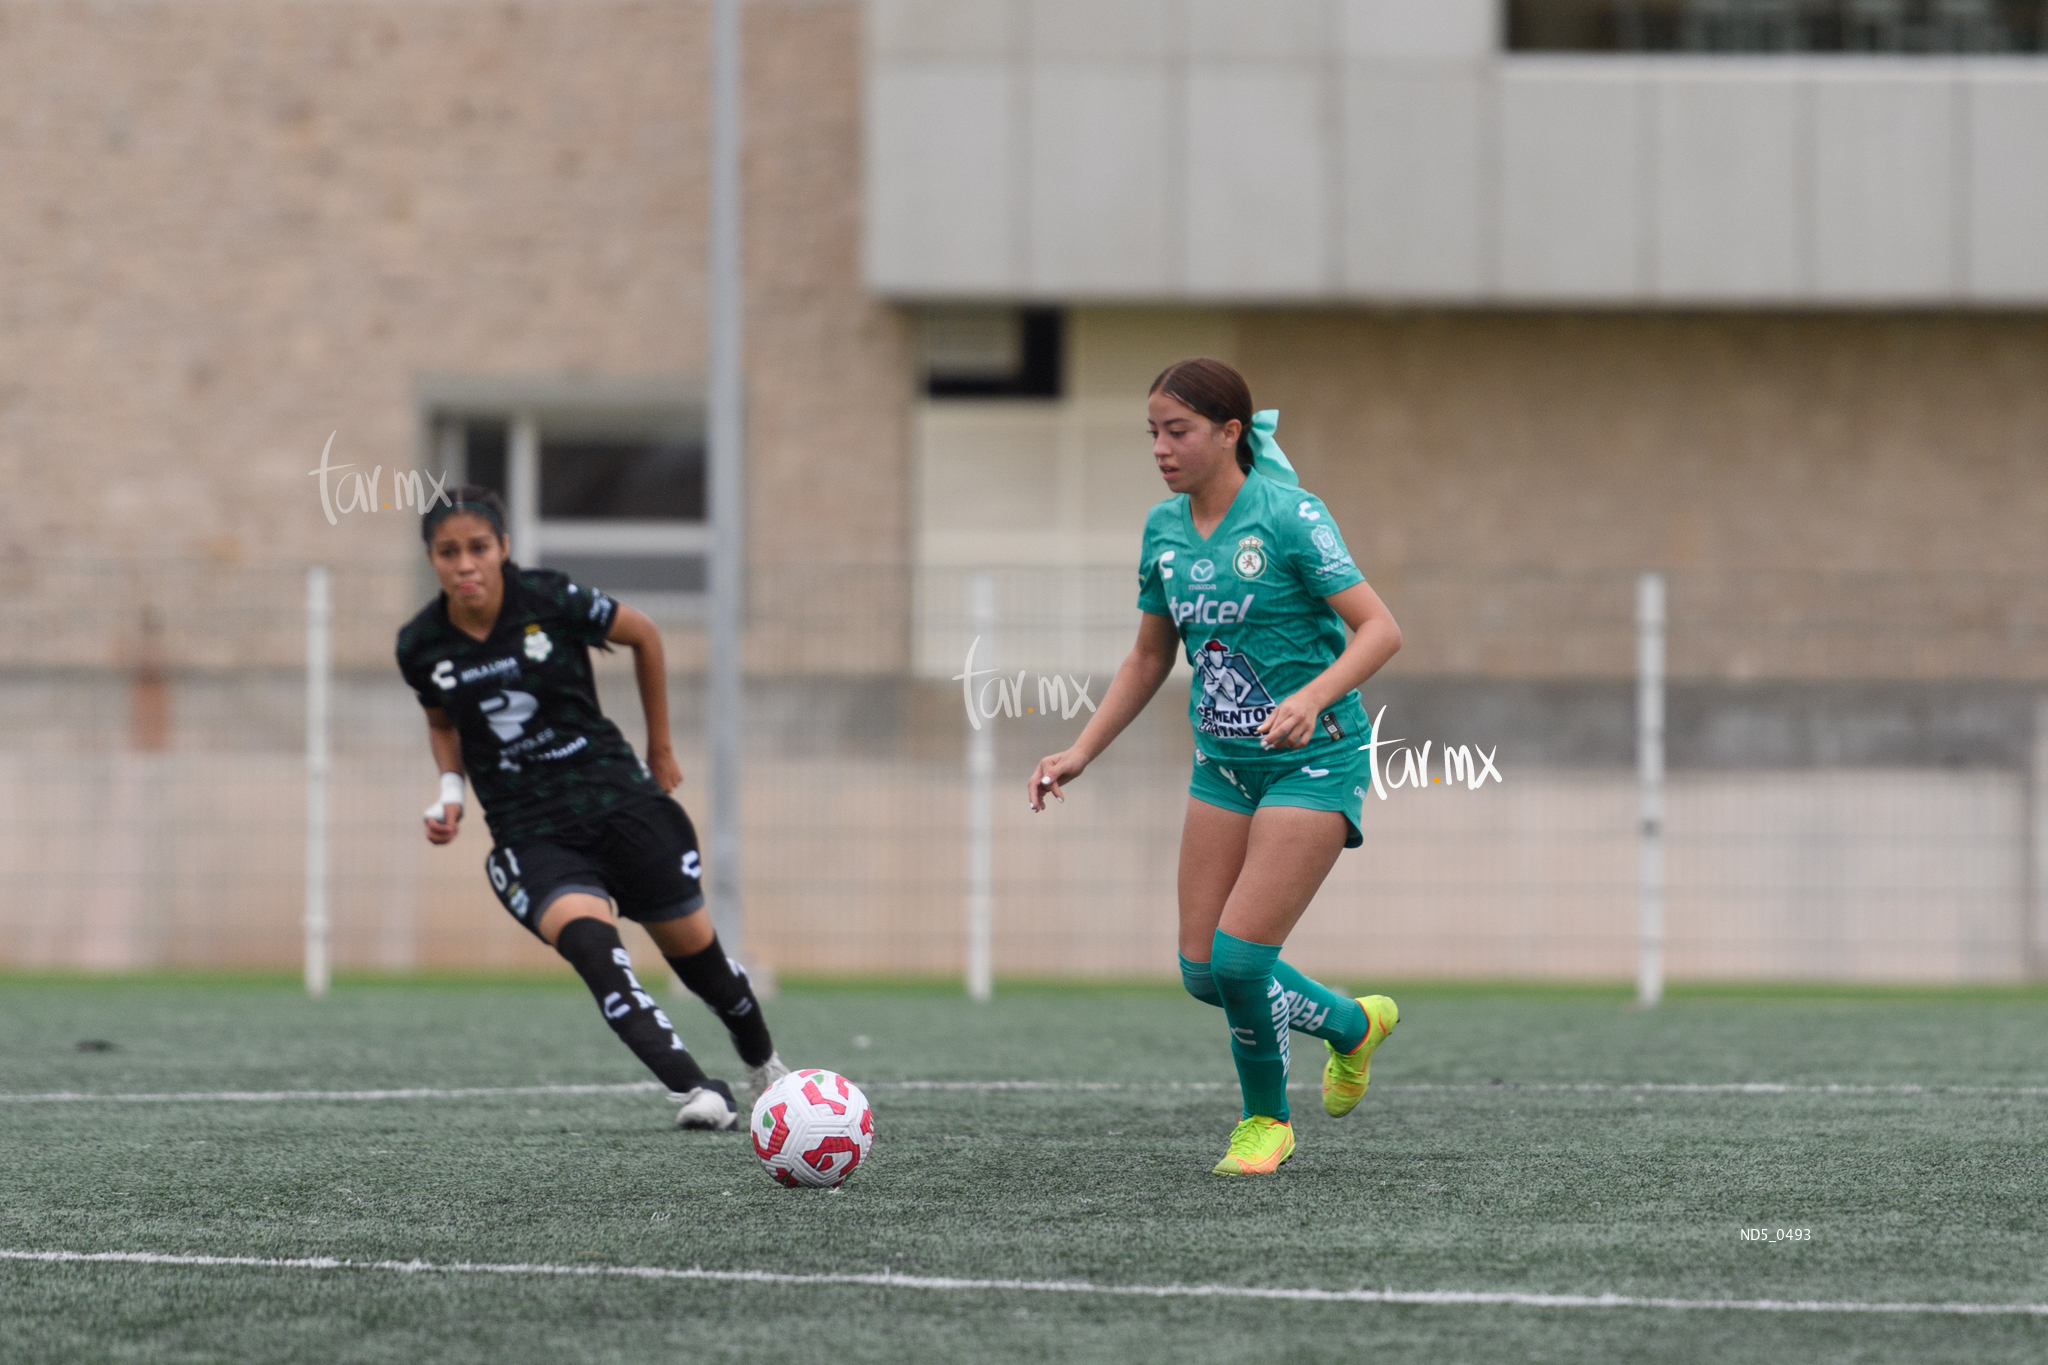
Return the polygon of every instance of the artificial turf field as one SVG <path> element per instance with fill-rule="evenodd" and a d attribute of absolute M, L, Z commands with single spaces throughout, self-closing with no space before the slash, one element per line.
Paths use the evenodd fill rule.
<path fill-rule="evenodd" d="M 874 1156 L 839 1193 L 786 1191 L 761 1175 L 740 1134 L 678 1134 L 660 1094 L 636 1091 L 298 1100 L 23 1100 L 23 1096 L 630 1084 L 643 1078 L 575 982 L 346 983 L 316 1004 L 281 982 L 0 980 L 0 1250 L 552 1267 L 555 1272 L 0 1260 L 0 1361 L 1224 1361 L 2044 1361 L 2048 1314 L 1841 1311 L 1876 1303 L 2048 1306 L 2048 993 L 1691 993 L 1638 1013 L 1619 992 L 1411 986 L 1361 1109 L 1341 1122 L 1323 1115 L 1315 1091 L 1321 1046 L 1296 1037 L 1296 1157 L 1276 1178 L 1225 1180 L 1208 1174 L 1238 1113 L 1220 1014 L 1165 989 L 1004 989 L 983 1007 L 933 989 L 788 989 L 769 1009 L 785 1058 L 839 1069 L 869 1086 L 878 1121 Z M 1213 1286 L 1820 1302 L 1827 1311 L 1117 1295 L 1108 1286 Z M 634 1267 L 1074 1283 L 1079 1289 L 744 1282 L 558 1273 L 561 1268 Z M 678 1022 L 715 1071 L 737 1074 L 728 1047 L 701 1006 L 676 1001 Z M 1088 1082 L 1100 1088 L 913 1088 L 928 1081 Z M 1742 1228 L 1810 1229 L 1811 1240 L 1744 1241 Z"/>

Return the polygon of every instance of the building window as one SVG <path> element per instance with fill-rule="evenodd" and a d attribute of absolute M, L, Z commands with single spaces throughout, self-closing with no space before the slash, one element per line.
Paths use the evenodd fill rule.
<path fill-rule="evenodd" d="M 1722 53 L 1814 52 L 1963 53 L 2040 52 L 2048 35 L 2048 17 L 2041 0 L 1508 0 L 1508 44 L 1511 50 Z"/>
<path fill-rule="evenodd" d="M 921 319 L 921 361 L 927 394 L 933 398 L 1008 399 L 1057 399 L 1062 393 L 1064 317 L 1058 308 L 948 307 L 928 309 Z"/>
<path fill-rule="evenodd" d="M 474 405 L 443 403 L 430 411 L 429 421 L 441 468 L 458 471 L 458 479 L 500 492 L 508 507 L 514 558 L 523 565 L 557 568 L 582 582 L 664 615 L 691 614 L 706 588 L 709 541 L 705 419 L 701 404 L 648 405 L 565 400 L 555 395 L 547 402 Z"/>

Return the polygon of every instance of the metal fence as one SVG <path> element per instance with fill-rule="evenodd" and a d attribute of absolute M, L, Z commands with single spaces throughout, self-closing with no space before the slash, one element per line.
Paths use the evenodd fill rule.
<path fill-rule="evenodd" d="M 991 570 L 979 612 L 972 573 L 813 565 L 757 572 L 749 585 L 743 823 L 746 954 L 786 974 L 958 974 L 967 968 L 970 904 L 986 905 L 988 958 L 996 975 L 1170 975 L 1173 966 L 1174 872 L 1190 750 L 1180 676 L 1051 815 L 1029 816 L 1021 797 L 1033 762 L 1077 734 L 1135 629 L 1128 571 Z M 2048 913 L 2048 578 L 1928 575 L 1671 574 L 1668 583 L 1661 846 L 1665 973 L 1672 977 L 1997 981 L 2036 973 Z M 108 968 L 297 965 L 307 884 L 306 566 L 49 564 L 22 567 L 0 607 L 0 963 Z M 1337 975 L 1626 978 L 1636 973 L 1644 839 L 1637 768 L 1636 574 L 1405 569 L 1374 580 L 1405 628 L 1407 647 L 1364 696 L 1382 728 L 1362 850 L 1345 855 L 1289 949 L 1308 968 Z M 341 969 L 518 968 L 552 960 L 495 905 L 481 872 L 487 833 L 475 819 L 451 848 L 428 847 L 418 824 L 435 776 L 417 706 L 391 665 L 391 637 L 426 594 L 420 574 L 403 569 L 334 571 L 326 893 L 332 962 Z M 664 621 L 685 806 L 704 810 L 701 627 Z M 639 744 L 640 710 L 624 654 L 598 661 L 605 708 Z M 1445 749 L 1489 753 L 1499 779 L 1443 781 Z M 983 802 L 970 769 L 979 734 L 990 776 Z"/>

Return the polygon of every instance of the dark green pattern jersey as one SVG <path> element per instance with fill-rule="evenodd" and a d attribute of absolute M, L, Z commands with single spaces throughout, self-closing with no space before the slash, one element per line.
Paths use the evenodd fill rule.
<path fill-rule="evenodd" d="M 537 839 L 627 803 L 662 793 L 616 725 L 601 713 L 587 648 L 604 641 L 615 619 L 618 604 L 601 592 L 582 587 L 557 570 L 519 568 L 506 561 L 504 601 L 491 634 L 479 641 L 450 622 L 445 593 L 422 610 L 397 635 L 398 668 L 424 707 L 444 709 L 459 731 L 464 766 L 497 844 Z"/>

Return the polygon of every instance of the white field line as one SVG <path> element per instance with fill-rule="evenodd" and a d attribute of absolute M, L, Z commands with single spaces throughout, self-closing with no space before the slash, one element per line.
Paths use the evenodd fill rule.
<path fill-rule="evenodd" d="M 977 1279 L 876 1274 L 812 1274 L 642 1266 L 511 1264 L 409 1261 L 361 1261 L 323 1257 L 273 1258 L 122 1252 L 41 1251 L 0 1249 L 0 1260 L 17 1262 L 123 1264 L 178 1267 L 377 1271 L 404 1274 L 542 1276 L 803 1286 L 852 1286 L 934 1292 L 1023 1292 L 1161 1299 L 1192 1298 L 1443 1306 L 1498 1306 L 1561 1309 L 1640 1309 L 1799 1313 L 1994 1316 L 2048 1316 L 2048 1303 L 1882 1302 L 1744 1299 L 1707 1299 L 1454 1290 L 1328 1289 L 1215 1285 L 1112 1285 L 1081 1281 Z"/>
<path fill-rule="evenodd" d="M 664 1092 L 667 1088 L 655 1081 L 609 1084 L 569 1084 L 508 1087 L 438 1088 L 431 1087 L 349 1090 L 294 1090 L 134 1093 L 45 1092 L 41 1093 L 0 1093 L 0 1103 L 271 1103 L 301 1101 L 343 1102 L 459 1099 L 525 1096 L 582 1095 Z"/>
<path fill-rule="evenodd" d="M 666 1089 L 655 1081 L 623 1083 L 450 1088 L 424 1087 L 347 1090 L 299 1090 L 108 1093 L 76 1092 L 0 1093 L 0 1104 L 114 1103 L 165 1104 L 324 1102 L 369 1102 L 546 1096 L 577 1096 L 652 1093 Z M 2048 1097 L 2048 1086 L 1960 1086 L 1813 1084 L 1762 1082 L 1716 1083 L 1478 1083 L 1382 1082 L 1379 1091 L 1458 1093 L 1588 1093 L 1704 1095 L 1973 1096 Z M 882 1092 L 952 1092 L 980 1094 L 1014 1092 L 1076 1093 L 1099 1092 L 1151 1093 L 1235 1091 L 1234 1082 L 1129 1082 L 1003 1080 L 891 1081 L 863 1083 L 863 1090 Z M 1318 1092 L 1316 1083 L 1290 1085 L 1293 1091 Z"/>
<path fill-rule="evenodd" d="M 2029 1087 L 1824 1084 L 1761 1082 L 1698 1083 L 1498 1082 L 1439 1083 L 1382 1081 L 1381 1090 L 1469 1093 L 1532 1092 L 1594 1093 L 1908 1095 L 1970 1094 L 2028 1096 L 2048 1096 L 2048 1086 Z M 1148 1091 L 1211 1091 L 1237 1088 L 1234 1082 L 1190 1082 L 1134 1083 L 1068 1081 L 908 1081 L 865 1084 L 864 1089 L 918 1091 Z M 1319 1083 L 1293 1083 L 1290 1091 L 1319 1092 Z"/>

